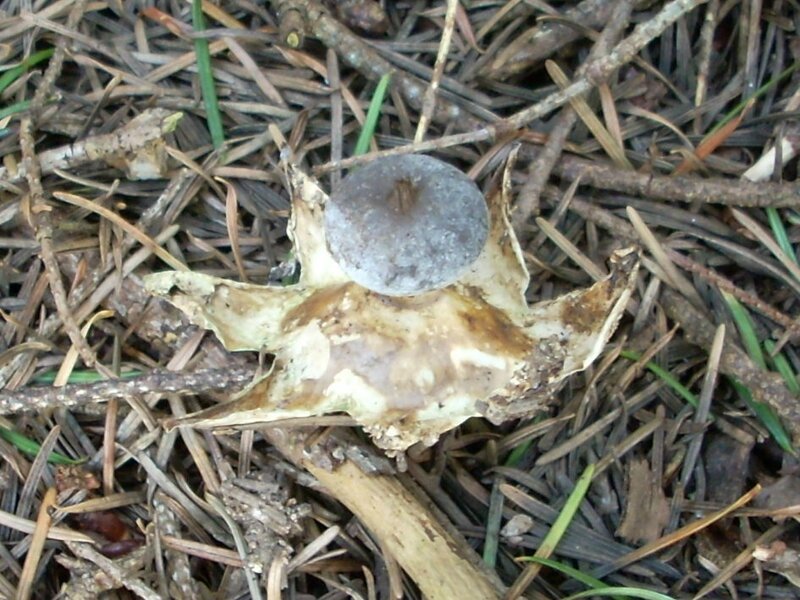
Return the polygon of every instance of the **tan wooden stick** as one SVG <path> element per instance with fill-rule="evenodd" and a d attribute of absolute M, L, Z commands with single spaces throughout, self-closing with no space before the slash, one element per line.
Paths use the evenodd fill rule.
<path fill-rule="evenodd" d="M 370 531 L 415 582 L 428 600 L 484 600 L 501 599 L 504 588 L 498 578 L 486 568 L 462 536 L 432 507 L 425 506 L 415 494 L 401 482 L 397 475 L 367 474 L 349 459 L 332 470 L 321 467 L 311 460 L 305 449 L 306 435 L 279 428 L 264 429 L 266 438 L 288 458 L 312 474 L 327 490 L 329 494 L 344 504 Z"/>

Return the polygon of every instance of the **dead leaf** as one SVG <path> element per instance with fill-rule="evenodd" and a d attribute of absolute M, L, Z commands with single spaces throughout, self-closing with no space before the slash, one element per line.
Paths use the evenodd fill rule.
<path fill-rule="evenodd" d="M 649 543 L 659 538 L 669 519 L 669 506 L 660 482 L 656 477 L 646 458 L 634 458 L 629 462 L 626 476 L 627 482 L 627 493 L 623 519 L 616 533 L 625 540 L 632 543 Z"/>

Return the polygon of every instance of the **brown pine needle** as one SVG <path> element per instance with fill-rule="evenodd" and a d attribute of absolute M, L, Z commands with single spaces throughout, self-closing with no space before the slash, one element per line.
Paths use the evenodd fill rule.
<path fill-rule="evenodd" d="M 56 488 L 48 488 L 40 506 L 36 525 L 22 571 L 20 575 L 16 597 L 16 600 L 28 600 L 32 594 L 35 576 L 52 521 L 49 510 L 56 503 Z"/>

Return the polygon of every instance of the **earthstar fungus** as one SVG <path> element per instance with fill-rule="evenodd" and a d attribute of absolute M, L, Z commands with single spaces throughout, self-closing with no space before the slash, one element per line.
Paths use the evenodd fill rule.
<path fill-rule="evenodd" d="M 488 208 L 463 197 L 472 184 L 452 167 L 425 156 L 403 156 L 380 160 L 381 181 L 373 177 L 375 193 L 352 197 L 368 181 L 377 161 L 350 175 L 331 198 L 294 164 L 286 164 L 293 208 L 288 230 L 301 266 L 299 283 L 285 287 L 251 285 L 188 272 L 157 273 L 146 277 L 147 289 L 176 305 L 197 325 L 212 330 L 229 350 L 262 350 L 275 354 L 272 369 L 232 401 L 170 422 L 167 426 L 231 427 L 339 412 L 348 413 L 383 448 L 394 454 L 417 442 L 432 445 L 441 434 L 473 416 L 484 416 L 494 423 L 540 411 L 566 377 L 587 367 L 599 354 L 615 328 L 629 298 L 638 264 L 638 253 L 631 248 L 615 252 L 610 259 L 611 275 L 589 287 L 529 307 L 524 294 L 530 278 L 508 219 L 509 173 L 488 200 Z M 419 227 L 417 234 L 452 238 L 417 240 L 419 247 L 407 253 L 402 244 L 404 233 L 389 240 L 392 252 L 373 251 L 374 262 L 365 271 L 364 262 L 345 245 L 372 247 L 391 232 L 374 223 L 384 218 L 409 219 L 416 214 L 435 221 Z M 435 206 L 443 177 L 452 177 L 440 202 L 452 206 Z M 437 261 L 445 263 L 443 275 L 435 272 Z M 423 198 L 427 185 L 436 193 Z"/>

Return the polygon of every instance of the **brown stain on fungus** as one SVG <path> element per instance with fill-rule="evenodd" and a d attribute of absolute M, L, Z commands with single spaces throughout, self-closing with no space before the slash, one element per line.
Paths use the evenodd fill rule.
<path fill-rule="evenodd" d="M 356 284 L 345 285 L 318 290 L 302 303 L 287 313 L 280 327 L 285 331 L 301 327 L 317 321 L 326 335 L 357 334 L 378 334 L 411 344 L 418 337 L 442 345 L 451 342 L 483 351 L 516 358 L 525 356 L 530 352 L 531 338 L 501 310 L 486 302 L 477 294 L 463 295 L 450 288 L 413 297 L 386 296 L 372 292 Z M 420 360 L 425 360 L 425 348 L 421 348 Z"/>
<path fill-rule="evenodd" d="M 329 361 L 324 371 L 313 380 L 305 380 L 293 394 L 324 394 L 340 372 L 348 370 L 385 402 L 383 417 L 378 420 L 385 426 L 395 425 L 402 429 L 411 429 L 418 418 L 414 412 L 437 403 L 447 403 L 450 397 L 481 398 L 503 386 L 529 355 L 532 339 L 501 310 L 484 301 L 480 295 L 449 288 L 412 297 L 384 296 L 352 283 L 317 291 L 288 313 L 280 325 L 284 331 L 297 331 L 305 327 L 317 330 L 330 342 Z M 300 398 L 291 402 L 295 407 Z"/>
<path fill-rule="evenodd" d="M 496 350 L 512 356 L 523 356 L 528 353 L 531 345 L 531 340 L 518 325 L 513 322 L 505 313 L 482 300 L 462 298 L 462 307 L 457 314 L 464 324 L 464 329 L 476 343 L 476 347 Z"/>
<path fill-rule="evenodd" d="M 609 279 L 597 284 L 582 294 L 573 298 L 565 299 L 561 312 L 561 320 L 576 332 L 584 334 L 592 332 L 605 317 L 608 310 L 608 303 L 613 291 L 613 284 Z"/>
<path fill-rule="evenodd" d="M 270 391 L 274 384 L 274 378 L 266 377 L 253 385 L 237 399 L 215 405 L 187 417 L 166 419 L 162 424 L 167 432 L 180 425 L 192 425 L 209 421 L 224 421 L 232 417 L 237 417 L 234 422 L 224 424 L 232 426 L 246 425 L 248 421 L 243 420 L 241 416 L 256 413 L 265 406 L 266 400 L 270 395 Z"/>
<path fill-rule="evenodd" d="M 288 312 L 281 322 L 281 330 L 286 331 L 295 328 L 304 326 L 315 320 L 319 320 L 331 315 L 331 308 L 340 305 L 352 284 L 345 284 L 339 286 L 318 289 L 303 302 Z"/>

